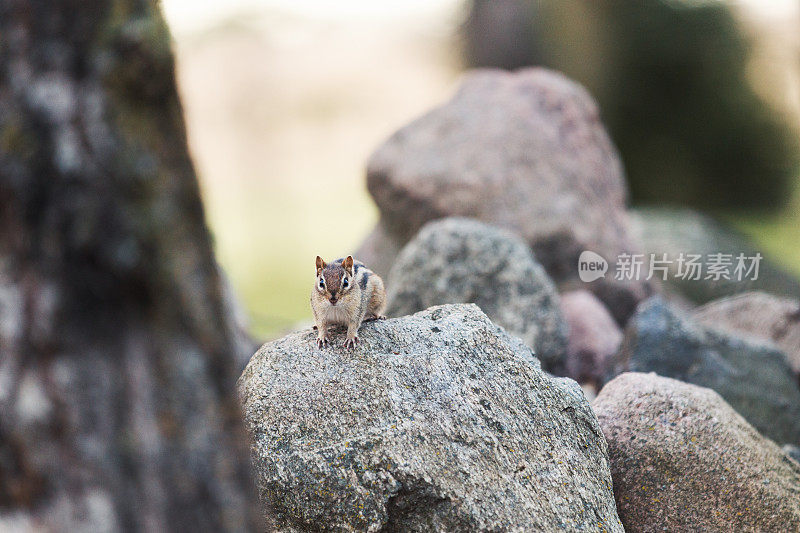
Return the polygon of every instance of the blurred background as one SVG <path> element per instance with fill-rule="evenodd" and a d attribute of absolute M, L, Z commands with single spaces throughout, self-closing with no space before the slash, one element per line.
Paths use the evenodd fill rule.
<path fill-rule="evenodd" d="M 778 263 L 800 275 L 800 31 L 800 3 L 796 0 L 744 0 L 737 2 L 661 0 L 339 0 L 161 0 L 173 36 L 178 77 L 191 148 L 218 257 L 248 309 L 253 334 L 266 339 L 310 318 L 308 298 L 314 256 L 334 258 L 354 250 L 374 225 L 378 214 L 365 188 L 364 167 L 371 150 L 396 129 L 450 97 L 463 70 L 477 65 L 512 69 L 537 64 L 555 68 L 584 84 L 598 101 L 604 119 L 626 165 L 632 205 L 686 205 L 725 220 L 747 234 Z"/>

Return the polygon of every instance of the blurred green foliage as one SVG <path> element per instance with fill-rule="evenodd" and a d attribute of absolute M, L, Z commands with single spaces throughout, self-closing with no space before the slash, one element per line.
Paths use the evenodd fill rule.
<path fill-rule="evenodd" d="M 517 0 L 531 8 L 534 42 L 518 41 L 520 47 L 527 48 L 531 64 L 539 64 L 559 70 L 585 85 L 598 101 L 603 119 L 623 157 L 633 203 L 673 203 L 703 208 L 774 208 L 785 204 L 798 171 L 798 146 L 796 134 L 781 116 L 754 92 L 746 73 L 750 47 L 729 6 L 723 3 L 656 0 Z M 486 33 L 467 36 L 467 60 L 486 66 L 485 61 L 469 51 L 494 45 L 499 42 Z M 482 26 L 474 21 L 491 2 L 474 0 L 467 32 L 478 31 Z"/>

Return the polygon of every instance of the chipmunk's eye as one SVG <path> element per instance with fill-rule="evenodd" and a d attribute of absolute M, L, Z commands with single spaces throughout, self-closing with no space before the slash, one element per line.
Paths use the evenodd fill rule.
<path fill-rule="evenodd" d="M 347 288 L 349 283 L 348 280 L 348 278 L 343 278 L 342 284 L 343 286 L 343 288 Z"/>
<path fill-rule="evenodd" d="M 324 281 L 321 277 L 319 281 L 319 286 L 320 288 L 324 288 Z"/>

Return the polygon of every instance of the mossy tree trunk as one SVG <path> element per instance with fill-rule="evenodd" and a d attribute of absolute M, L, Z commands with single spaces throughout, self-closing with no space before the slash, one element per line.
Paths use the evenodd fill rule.
<path fill-rule="evenodd" d="M 188 155 L 182 113 L 175 86 L 169 35 L 154 0 L 0 0 L 0 528 L 69 531 L 217 531 L 255 528 L 247 448 L 242 437 L 234 383 L 251 348 L 234 324 L 206 226 L 193 166 Z"/>

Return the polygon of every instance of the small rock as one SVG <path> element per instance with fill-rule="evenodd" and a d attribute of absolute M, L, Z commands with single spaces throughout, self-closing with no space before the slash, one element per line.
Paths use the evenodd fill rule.
<path fill-rule="evenodd" d="M 646 254 L 655 254 L 659 258 L 666 253 L 667 259 L 673 261 L 669 268 L 666 284 L 696 303 L 701 304 L 720 298 L 748 291 L 759 290 L 800 299 L 800 282 L 796 277 L 774 263 L 748 238 L 729 226 L 693 210 L 676 208 L 645 208 L 632 211 L 631 216 L 633 231 Z M 678 258 L 680 253 L 701 255 L 703 263 L 708 264 L 707 255 L 721 253 L 736 256 L 742 252 L 747 258 L 761 252 L 762 258 L 757 279 L 751 280 L 752 276 L 743 276 L 743 280 L 729 279 L 706 279 L 707 271 L 703 271 L 700 279 L 681 279 L 678 274 Z"/>
<path fill-rule="evenodd" d="M 435 305 L 454 303 L 475 303 L 494 322 L 520 338 L 536 353 L 546 370 L 563 376 L 566 345 L 566 324 L 559 308 L 559 297 L 551 281 L 523 241 L 509 232 L 471 219 L 448 218 L 428 223 L 412 241 L 408 243 L 398 256 L 388 278 L 388 297 L 387 316 L 398 316 L 410 314 Z"/>
<path fill-rule="evenodd" d="M 562 312 L 567 323 L 568 339 L 566 362 L 566 375 L 582 384 L 587 383 L 596 385 L 602 382 L 607 370 L 607 362 L 618 350 L 622 337 L 622 332 L 604 305 L 591 293 L 585 290 L 577 290 L 563 293 L 560 299 Z"/>
<path fill-rule="evenodd" d="M 780 443 L 800 444 L 800 389 L 783 353 L 771 343 L 759 342 L 695 324 L 665 303 L 659 296 L 642 303 L 629 322 L 620 351 L 610 360 L 611 376 L 629 371 L 650 372 L 713 389 L 764 435 Z"/>
<path fill-rule="evenodd" d="M 712 390 L 649 374 L 629 373 L 620 376 L 607 384 L 592 404 L 608 442 L 615 496 L 620 517 L 627 532 L 700 531 L 750 531 L 777 532 L 800 531 L 800 464 L 788 459 L 778 446 L 761 435 Z"/>
<path fill-rule="evenodd" d="M 800 376 L 800 302 L 760 292 L 750 292 L 712 302 L 696 310 L 693 315 L 697 322 L 704 325 L 772 342 L 786 354 L 789 364 L 796 375 Z"/>
<path fill-rule="evenodd" d="M 437 306 L 412 316 L 367 323 L 360 331 L 361 343 L 352 353 L 337 346 L 343 335 L 334 338 L 335 347 L 318 351 L 311 331 L 297 333 L 264 345 L 251 361 L 238 384 L 264 511 L 280 531 L 601 531 L 623 532 L 614 504 L 604 438 L 592 410 L 574 380 L 549 377 L 523 343 L 496 326 L 473 304 Z"/>
<path fill-rule="evenodd" d="M 626 189 L 621 161 L 603 126 L 593 99 L 581 86 L 559 74 L 539 67 L 512 72 L 477 70 L 465 78 L 453 99 L 397 131 L 372 154 L 367 167 L 367 185 L 381 212 L 383 228 L 399 243 L 407 243 L 428 221 L 449 216 L 466 216 L 509 229 L 524 238 L 556 284 L 578 280 L 578 257 L 583 250 L 591 250 L 612 263 L 620 253 L 638 249 L 629 231 L 625 207 Z M 651 290 L 646 282 L 615 281 L 611 275 L 587 286 L 606 303 L 622 324 Z"/>

